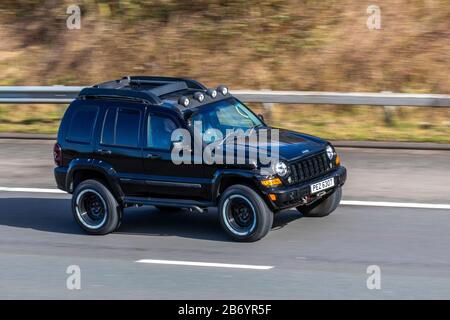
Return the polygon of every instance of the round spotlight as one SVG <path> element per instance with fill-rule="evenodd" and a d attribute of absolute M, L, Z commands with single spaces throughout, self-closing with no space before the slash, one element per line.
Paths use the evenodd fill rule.
<path fill-rule="evenodd" d="M 217 87 L 217 91 L 221 93 L 223 96 L 224 94 L 224 96 L 228 94 L 228 88 L 225 86 L 221 85 Z"/>
<path fill-rule="evenodd" d="M 203 102 L 205 98 L 204 94 L 200 92 L 196 92 L 193 97 L 195 97 L 193 98 L 200 102 Z"/>
<path fill-rule="evenodd" d="M 217 91 L 214 89 L 208 89 L 206 92 L 207 95 L 213 98 L 216 98 L 217 96 Z"/>
<path fill-rule="evenodd" d="M 189 105 L 190 101 L 187 97 L 183 96 L 179 98 L 178 103 L 183 106 L 186 107 Z"/>

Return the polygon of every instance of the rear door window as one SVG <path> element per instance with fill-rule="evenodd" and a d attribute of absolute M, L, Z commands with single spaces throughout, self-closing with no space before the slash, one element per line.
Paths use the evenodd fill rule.
<path fill-rule="evenodd" d="M 68 131 L 67 137 L 66 139 L 72 142 L 81 143 L 85 143 L 87 144 L 91 142 L 93 132 L 99 110 L 97 106 L 79 106 L 74 112 L 71 118 L 70 125 Z"/>
<path fill-rule="evenodd" d="M 106 113 L 102 131 L 101 144 L 130 147 L 138 147 L 139 145 L 140 124 L 141 118 L 141 111 L 136 109 L 126 108 L 110 108 Z"/>
<path fill-rule="evenodd" d="M 171 137 L 172 133 L 177 127 L 176 123 L 171 119 L 169 117 L 152 114 L 149 114 L 147 121 L 147 148 L 151 148 L 163 150 L 170 150 L 171 146 Z"/>
<path fill-rule="evenodd" d="M 140 115 L 140 111 L 133 109 L 119 109 L 117 114 L 116 131 L 116 137 L 115 144 L 120 145 L 134 147 L 138 147 L 139 143 Z"/>

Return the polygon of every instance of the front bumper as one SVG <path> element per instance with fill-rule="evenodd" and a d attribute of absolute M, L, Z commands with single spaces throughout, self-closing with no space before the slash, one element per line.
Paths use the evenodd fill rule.
<path fill-rule="evenodd" d="M 309 181 L 292 186 L 286 187 L 279 187 L 267 189 L 262 188 L 262 191 L 271 206 L 273 210 L 278 210 L 285 209 L 298 206 L 302 204 L 302 198 L 306 196 L 311 195 L 311 185 L 318 182 L 331 178 L 334 178 L 335 186 L 331 189 L 325 190 L 329 193 L 337 188 L 341 186 L 345 183 L 347 175 L 346 168 L 340 165 L 337 169 L 327 174 Z M 275 201 L 270 200 L 269 194 L 273 194 L 277 197 Z"/>

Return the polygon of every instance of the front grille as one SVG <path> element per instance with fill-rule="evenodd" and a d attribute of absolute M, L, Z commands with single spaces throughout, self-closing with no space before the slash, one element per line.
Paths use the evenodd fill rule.
<path fill-rule="evenodd" d="M 328 159 L 326 152 L 324 152 L 319 154 L 308 157 L 309 158 L 302 159 L 290 165 L 291 175 L 290 173 L 291 180 L 290 185 L 303 182 L 320 176 L 326 173 L 334 168 L 334 163 Z"/>

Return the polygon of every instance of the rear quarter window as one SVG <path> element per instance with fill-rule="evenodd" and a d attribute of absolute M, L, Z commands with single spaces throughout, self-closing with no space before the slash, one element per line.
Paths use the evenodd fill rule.
<path fill-rule="evenodd" d="M 99 110 L 98 106 L 78 106 L 73 112 L 71 117 L 66 139 L 71 142 L 89 144 L 91 141 L 95 125 Z"/>

